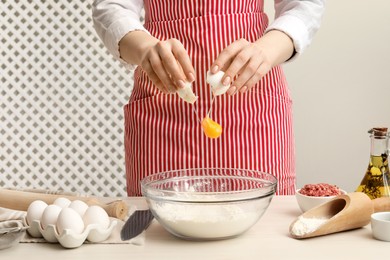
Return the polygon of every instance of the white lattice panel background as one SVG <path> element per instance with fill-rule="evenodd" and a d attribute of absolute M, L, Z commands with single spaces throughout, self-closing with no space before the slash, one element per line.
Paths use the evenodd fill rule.
<path fill-rule="evenodd" d="M 127 71 L 107 53 L 94 31 L 91 16 L 91 1 L 53 0 L 24 1 L 20 0 L 1 0 L 0 35 L 0 187 L 62 190 L 104 196 L 126 195 L 125 186 L 122 107 L 126 102 L 131 90 L 130 84 L 132 75 Z"/>

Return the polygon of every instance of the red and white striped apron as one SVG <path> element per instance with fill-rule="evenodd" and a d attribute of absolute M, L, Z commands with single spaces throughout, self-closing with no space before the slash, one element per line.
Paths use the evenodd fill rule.
<path fill-rule="evenodd" d="M 278 179 L 277 195 L 294 194 L 295 180 L 294 148 L 292 126 L 292 103 L 283 72 L 278 65 L 270 71 L 256 86 L 246 93 L 233 95 L 223 95 L 216 98 L 209 117 L 223 126 L 222 136 L 217 139 L 210 139 L 205 136 L 191 105 L 180 99 L 177 94 L 163 94 L 155 88 L 143 70 L 139 67 L 135 70 L 134 86 L 129 102 L 124 108 L 125 120 L 125 144 L 127 191 L 129 196 L 141 196 L 140 180 L 147 175 L 159 172 L 179 169 L 200 168 L 233 168 L 258 170 L 275 175 Z M 213 61 L 223 49 L 237 39 L 244 38 L 252 42 L 261 37 L 268 24 L 268 19 L 263 10 L 263 0 L 242 0 L 238 1 L 224 0 L 145 0 L 145 27 L 154 36 L 162 40 L 175 38 L 181 41 L 189 54 L 196 72 L 196 80 L 193 85 L 194 92 L 199 97 L 195 105 L 200 117 L 204 117 L 209 109 L 212 96 L 209 86 L 206 82 L 206 73 Z"/>

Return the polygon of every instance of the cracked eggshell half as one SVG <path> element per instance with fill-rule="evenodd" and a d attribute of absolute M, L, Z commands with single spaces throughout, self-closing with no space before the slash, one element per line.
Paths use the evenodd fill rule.
<path fill-rule="evenodd" d="M 196 96 L 195 95 L 192 90 L 192 84 L 189 82 L 185 82 L 185 87 L 177 90 L 177 93 L 181 99 L 182 98 L 185 101 L 191 104 L 194 104 L 196 101 L 198 97 Z"/>
<path fill-rule="evenodd" d="M 211 86 L 212 93 L 213 91 L 214 96 L 218 96 L 226 93 L 229 88 L 230 88 L 230 84 L 226 86 L 222 84 L 222 79 L 225 73 L 226 72 L 220 71 L 216 72 L 218 73 L 213 74 L 209 71 L 208 70 L 206 79 L 207 83 Z"/>

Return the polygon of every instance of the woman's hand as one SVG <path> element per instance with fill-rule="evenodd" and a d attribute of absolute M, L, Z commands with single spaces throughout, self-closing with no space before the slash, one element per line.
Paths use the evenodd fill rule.
<path fill-rule="evenodd" d="M 185 88 L 185 81 L 194 81 L 194 70 L 187 52 L 181 43 L 176 39 L 169 39 L 165 41 L 160 41 L 146 51 L 145 54 L 141 60 L 141 66 L 155 85 L 158 88 L 165 93 L 175 93 L 178 88 Z"/>
<path fill-rule="evenodd" d="M 244 39 L 237 40 L 223 50 L 211 66 L 211 72 L 215 73 L 221 70 L 226 72 L 221 82 L 225 85 L 232 84 L 227 93 L 231 95 L 237 93 L 237 91 L 244 92 L 251 89 L 259 80 L 269 72 L 271 68 L 285 61 L 291 57 L 294 51 L 293 42 L 287 35 L 282 32 L 274 30 L 269 32 L 255 42 L 251 43 Z"/>
<path fill-rule="evenodd" d="M 195 73 L 188 54 L 181 42 L 176 39 L 170 39 L 163 41 L 161 41 L 143 32 L 135 31 L 125 36 L 120 42 L 120 47 L 121 57 L 130 63 L 136 64 L 140 65 L 147 74 L 156 87 L 165 93 L 175 93 L 178 88 L 183 88 L 186 81 L 193 82 L 195 79 Z"/>

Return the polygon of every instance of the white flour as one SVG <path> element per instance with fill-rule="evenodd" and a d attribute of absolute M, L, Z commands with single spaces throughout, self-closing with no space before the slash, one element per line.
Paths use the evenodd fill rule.
<path fill-rule="evenodd" d="M 291 230 L 291 231 L 294 235 L 301 236 L 310 233 L 314 231 L 329 219 L 323 218 L 306 218 L 302 216 L 300 216 L 296 222 L 294 224 Z"/>
<path fill-rule="evenodd" d="M 245 231 L 253 225 L 260 217 L 258 211 L 258 207 L 254 207 L 250 211 L 242 209 L 239 205 L 213 205 L 209 204 L 201 205 L 184 205 L 164 203 L 160 204 L 155 204 L 154 209 L 160 217 L 160 220 L 169 230 L 177 235 L 184 237 L 203 239 L 222 238 L 237 235 Z"/>

